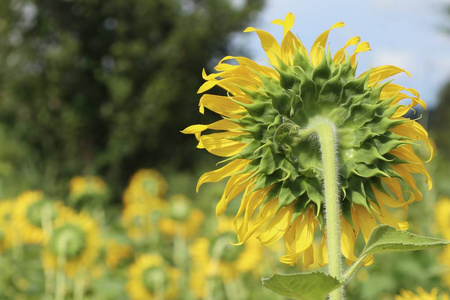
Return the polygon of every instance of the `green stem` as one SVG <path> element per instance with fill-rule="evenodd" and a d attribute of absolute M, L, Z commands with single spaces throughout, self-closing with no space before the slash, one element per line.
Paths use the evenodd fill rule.
<path fill-rule="evenodd" d="M 322 155 L 322 159 L 324 179 L 324 189 L 326 216 L 326 231 L 328 250 L 328 254 L 329 274 L 341 281 L 341 256 L 340 239 L 341 235 L 340 230 L 340 209 L 338 193 L 338 175 L 335 128 L 331 121 L 320 119 L 314 122 L 310 128 L 318 135 Z M 344 298 L 343 293 L 343 289 L 340 288 L 330 293 L 330 300 L 340 300 Z"/>
<path fill-rule="evenodd" d="M 359 268 L 366 256 L 364 255 L 362 255 L 362 256 L 358 258 L 358 260 L 353 263 L 347 270 L 344 275 L 342 279 L 343 282 L 348 282 L 353 275 Z"/>

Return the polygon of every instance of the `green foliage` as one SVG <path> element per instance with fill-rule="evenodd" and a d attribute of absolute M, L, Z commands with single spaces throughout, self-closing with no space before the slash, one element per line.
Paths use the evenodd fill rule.
<path fill-rule="evenodd" d="M 318 272 L 316 273 L 303 273 L 288 275 L 284 275 L 276 274 L 271 277 L 266 279 L 262 279 L 263 285 L 277 293 L 287 297 L 304 300 L 323 300 L 332 291 L 341 285 L 337 279 L 324 273 Z"/>
<path fill-rule="evenodd" d="M 178 132 L 189 124 L 199 122 L 200 117 L 196 111 L 196 88 L 201 85 L 201 68 L 214 58 L 228 53 L 227 39 L 233 31 L 241 30 L 262 6 L 264 0 L 247 0 L 241 5 L 234 5 L 228 0 L 179 1 L 175 0 L 113 0 L 109 1 L 87 0 L 62 1 L 6 0 L 0 2 L 0 134 L 2 146 L 0 153 L 0 172 L 7 187 L 19 179 L 34 187 L 42 187 L 54 193 L 55 177 L 59 183 L 76 174 L 93 173 L 104 175 L 117 192 L 132 172 L 143 166 L 153 166 L 162 169 L 189 169 L 204 156 L 192 146 L 194 141 Z"/>
<path fill-rule="evenodd" d="M 445 246 L 450 243 L 449 241 L 435 238 L 420 236 L 404 231 L 400 231 L 388 225 L 380 225 L 373 230 L 369 239 L 361 255 L 362 256 L 378 253 L 396 251 L 407 251 L 429 249 Z"/>

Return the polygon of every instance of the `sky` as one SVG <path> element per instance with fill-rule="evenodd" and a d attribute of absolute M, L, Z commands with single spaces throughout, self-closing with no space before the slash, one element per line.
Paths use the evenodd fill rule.
<path fill-rule="evenodd" d="M 372 51 L 359 54 L 358 72 L 361 73 L 371 67 L 382 65 L 393 65 L 403 68 L 411 73 L 411 79 L 406 75 L 397 75 L 394 82 L 407 87 L 412 87 L 418 90 L 430 109 L 438 104 L 438 95 L 441 88 L 446 82 L 450 81 L 450 32 L 446 33 L 444 27 L 450 28 L 450 15 L 445 12 L 450 5 L 450 0 L 346 0 L 342 1 L 330 0 L 267 0 L 266 6 L 255 21 L 247 25 L 268 31 L 281 41 L 283 27 L 269 23 L 274 19 L 283 19 L 288 12 L 292 12 L 296 17 L 294 27 L 290 30 L 301 39 L 308 50 L 318 35 L 337 22 L 342 21 L 347 25 L 342 28 L 334 29 L 330 34 L 328 43 L 333 53 L 344 45 L 347 40 L 354 36 L 360 36 L 362 41 L 369 41 Z M 235 34 L 234 40 L 237 45 L 245 45 L 252 59 L 260 63 L 267 61 L 255 32 Z"/>

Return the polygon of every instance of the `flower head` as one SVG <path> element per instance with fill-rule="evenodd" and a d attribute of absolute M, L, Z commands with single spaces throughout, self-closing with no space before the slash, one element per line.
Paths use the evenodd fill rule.
<path fill-rule="evenodd" d="M 158 224 L 159 230 L 163 233 L 169 236 L 181 235 L 185 238 L 194 236 L 198 231 L 205 217 L 203 213 L 200 209 L 193 208 L 188 198 L 180 194 L 176 194 L 170 198 L 169 204 L 169 208 L 166 212 L 168 214 L 161 219 Z"/>
<path fill-rule="evenodd" d="M 46 249 L 43 256 L 43 260 L 45 268 L 50 269 L 64 268 L 67 274 L 72 277 L 76 276 L 77 272 L 82 269 L 87 269 L 91 267 L 97 258 L 100 252 L 100 235 L 99 228 L 95 221 L 85 213 L 77 214 L 68 210 L 66 213 L 61 213 L 55 221 L 51 235 L 47 238 L 46 245 Z M 61 261 L 63 257 L 64 265 L 59 265 Z"/>
<path fill-rule="evenodd" d="M 260 268 L 263 257 L 263 249 L 256 239 L 251 239 L 244 245 L 234 246 L 230 243 L 235 242 L 233 220 L 226 218 L 221 218 L 218 223 L 218 229 L 214 237 L 210 241 L 206 238 L 199 238 L 191 245 L 190 250 L 193 265 L 190 278 L 190 284 L 191 288 L 198 297 L 205 297 L 205 282 L 212 278 L 219 277 L 225 282 L 228 282 L 245 273 L 251 273 L 260 275 L 261 270 Z"/>
<path fill-rule="evenodd" d="M 167 266 L 161 256 L 154 254 L 146 254 L 139 257 L 133 265 L 128 268 L 128 281 L 126 287 L 128 293 L 131 299 L 153 299 L 157 298 L 166 299 L 175 299 L 178 294 L 177 281 L 180 276 L 179 270 Z"/>
<path fill-rule="evenodd" d="M 71 209 L 65 206 L 60 202 L 55 202 L 47 200 L 41 191 L 26 191 L 17 196 L 15 207 L 13 214 L 13 222 L 17 224 L 17 228 L 20 234 L 20 237 L 25 244 L 42 244 L 45 240 L 46 231 L 43 225 L 48 224 L 50 228 L 52 223 L 59 215 L 71 212 Z"/>
<path fill-rule="evenodd" d="M 418 289 L 417 287 L 417 294 L 414 293 L 410 291 L 402 290 L 399 295 L 395 295 L 395 300 L 448 300 L 449 298 L 448 294 L 446 293 L 439 293 L 438 289 L 437 288 L 433 288 L 430 292 L 430 293 L 427 292 L 423 289 L 419 287 Z"/>
<path fill-rule="evenodd" d="M 161 174 L 155 170 L 149 169 L 143 169 L 138 171 L 133 175 L 127 188 L 124 193 L 123 197 L 123 201 L 126 206 L 131 203 L 140 202 L 152 201 L 155 199 L 164 198 L 167 190 L 167 182 Z"/>
<path fill-rule="evenodd" d="M 197 188 L 207 182 L 216 182 L 229 177 L 222 197 L 216 207 L 217 216 L 222 214 L 230 201 L 242 194 L 240 205 L 234 221 L 239 242 L 243 243 L 253 235 L 257 236 L 263 245 L 269 245 L 284 237 L 287 253 L 280 261 L 293 265 L 303 253 L 310 256 L 316 230 L 323 228 L 323 209 L 324 197 L 322 193 L 323 171 L 318 143 L 314 137 L 305 135 L 318 119 L 325 120 L 333 125 L 337 142 L 339 180 L 341 189 L 342 223 L 341 245 L 344 256 L 351 261 L 356 259 L 353 250 L 357 235 L 361 232 L 366 240 L 378 221 L 389 224 L 399 229 L 407 229 L 407 223 L 398 221 L 391 215 L 388 208 L 405 207 L 414 201 L 423 198 L 411 174 L 423 174 L 431 189 L 431 180 L 415 147 L 428 146 L 432 152 L 426 131 L 420 124 L 403 116 L 415 105 L 426 106 L 417 91 L 385 80 L 392 76 L 406 71 L 394 66 L 380 66 L 356 76 L 357 54 L 370 50 L 369 42 L 360 42 L 360 37 L 353 37 L 333 55 L 326 45 L 330 30 L 345 26 L 340 21 L 318 36 L 309 53 L 299 39 L 291 31 L 295 17 L 290 12 L 284 20 L 276 20 L 272 23 L 283 26 L 283 38 L 281 45 L 268 32 L 250 27 L 244 32 L 257 32 L 269 61 L 270 67 L 261 65 L 247 58 L 227 56 L 215 67 L 216 73 L 203 75 L 205 82 L 197 92 L 203 93 L 216 86 L 226 90 L 227 96 L 204 94 L 200 100 L 200 113 L 206 108 L 222 116 L 222 120 L 206 125 L 193 125 L 182 131 L 187 134 L 194 134 L 198 140 L 198 147 L 225 158 L 222 168 L 201 175 Z M 320 243 L 318 251 L 324 252 L 325 243 Z M 352 55 L 346 51 L 354 46 Z M 411 104 L 403 104 L 405 99 L 409 99 Z"/>
<path fill-rule="evenodd" d="M 70 182 L 70 186 L 69 201 L 74 204 L 80 204 L 84 206 L 90 206 L 102 204 L 106 202 L 110 199 L 110 195 L 108 187 L 103 179 L 99 177 L 95 176 L 77 176 L 72 178 Z"/>

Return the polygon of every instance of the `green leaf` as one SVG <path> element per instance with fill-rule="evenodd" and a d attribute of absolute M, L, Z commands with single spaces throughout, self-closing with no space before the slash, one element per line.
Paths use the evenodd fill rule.
<path fill-rule="evenodd" d="M 426 249 L 439 247 L 450 244 L 450 241 L 448 241 L 436 238 L 416 235 L 405 231 L 400 231 L 388 225 L 380 225 L 373 230 L 367 243 L 361 255 L 368 255 L 378 253 L 396 251 L 408 251 Z"/>
<path fill-rule="evenodd" d="M 265 287 L 283 296 L 297 299 L 308 300 L 322 300 L 326 298 L 328 294 L 340 286 L 342 285 L 336 278 L 321 272 L 317 272 L 313 273 L 301 273 L 285 275 L 276 274 L 269 278 L 263 278 L 262 282 Z"/>

